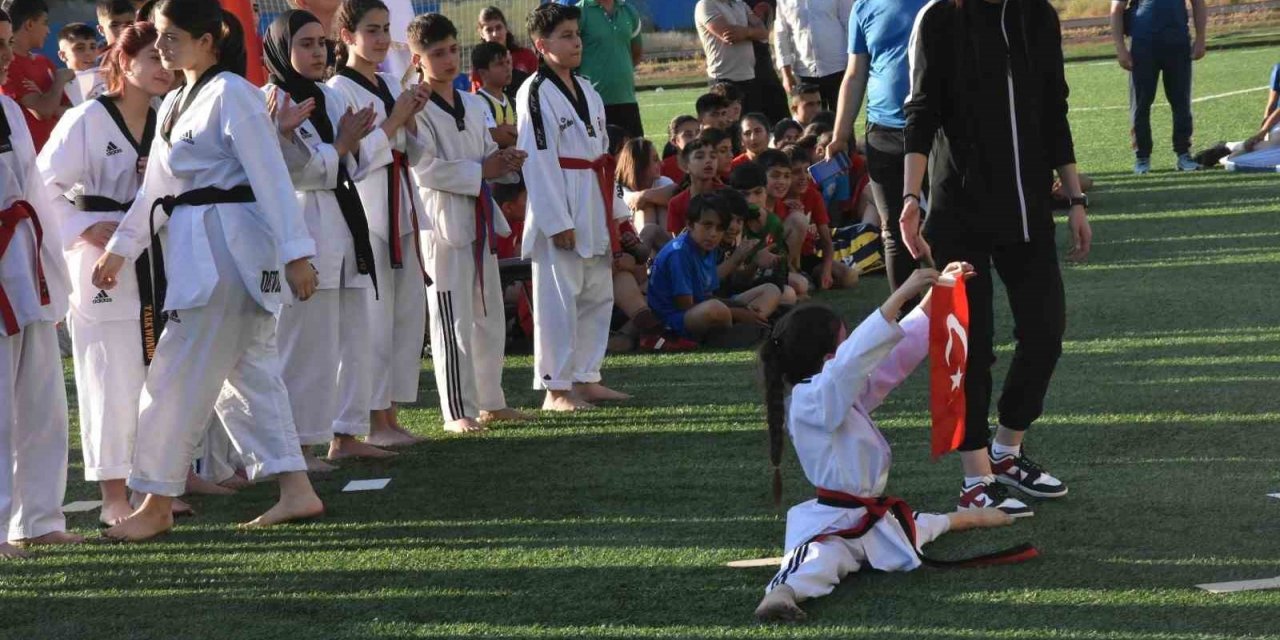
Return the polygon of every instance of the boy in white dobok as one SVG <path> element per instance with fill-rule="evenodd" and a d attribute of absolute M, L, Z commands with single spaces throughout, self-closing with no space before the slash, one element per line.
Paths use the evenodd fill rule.
<path fill-rule="evenodd" d="M 496 211 L 486 180 L 516 181 L 526 153 L 515 149 L 499 150 L 490 133 L 491 116 L 482 97 L 456 90 L 452 85 L 461 65 L 456 27 L 442 14 L 426 14 L 414 20 L 407 33 L 413 59 L 432 89 L 429 103 L 417 116 L 418 128 L 429 149 L 423 160 L 413 168 L 432 227 L 424 236 L 425 262 L 432 281 L 427 293 L 435 375 L 447 432 L 481 431 L 483 422 L 529 418 L 507 407 L 501 384 L 506 326 L 496 252 L 498 236 L 511 234 L 504 217 Z"/>
<path fill-rule="evenodd" d="M 68 450 L 67 406 L 55 324 L 67 314 L 70 282 L 60 251 L 57 217 L 37 213 L 44 200 L 42 184 L 36 171 L 36 153 L 20 107 L 9 97 L 0 97 L 0 524 L 7 535 L 0 540 L 0 559 L 27 557 L 18 547 L 30 544 L 64 544 L 82 542 L 81 537 L 66 533 L 61 506 L 65 491 Z M 8 42 L 13 34 L 7 14 L 0 10 L 0 41 Z M 12 54 L 10 47 L 0 47 L 0 83 L 4 80 Z"/>
<path fill-rule="evenodd" d="M 612 261 L 620 253 L 616 219 L 629 213 L 614 189 L 614 162 L 608 151 L 604 104 L 592 85 L 574 74 L 583 56 L 578 7 L 544 3 L 528 16 L 529 33 L 545 64 L 523 84 L 517 95 L 518 148 L 528 154 L 523 170 L 529 198 L 522 254 L 532 260 L 534 285 L 535 388 L 546 389 L 545 410 L 568 411 L 592 407 L 593 401 L 629 399 L 627 395 L 602 386 L 600 370 L 606 349 L 613 304 Z"/>

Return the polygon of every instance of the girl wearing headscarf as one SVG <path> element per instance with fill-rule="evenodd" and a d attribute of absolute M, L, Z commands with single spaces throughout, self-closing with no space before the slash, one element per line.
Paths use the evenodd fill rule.
<path fill-rule="evenodd" d="M 369 434 L 372 367 L 368 310 L 375 295 L 373 256 L 368 224 L 355 182 L 366 177 L 371 167 L 391 162 L 391 148 L 386 134 L 373 127 L 374 113 L 370 105 L 354 111 L 343 95 L 321 83 L 327 69 L 326 33 L 317 17 L 307 11 L 292 10 L 281 13 L 269 27 L 264 44 L 268 83 L 263 89 L 280 133 L 283 152 L 309 232 L 316 242 L 316 254 L 312 259 L 320 280 L 314 297 L 283 306 L 277 328 L 285 381 L 299 438 L 311 470 L 332 469 L 309 453 L 310 447 L 328 443 L 330 460 L 347 457 L 388 457 L 396 454 L 357 440 Z"/>

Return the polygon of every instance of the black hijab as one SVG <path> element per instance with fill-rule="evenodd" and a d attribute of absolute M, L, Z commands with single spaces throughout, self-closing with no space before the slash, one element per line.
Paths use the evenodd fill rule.
<path fill-rule="evenodd" d="M 271 24 L 264 41 L 265 59 L 270 83 L 287 92 L 292 100 L 299 103 L 313 98 L 315 107 L 308 119 L 326 144 L 333 144 L 336 132 L 327 111 L 324 92 L 318 82 L 305 78 L 292 67 L 292 40 L 299 30 L 310 23 L 321 23 L 312 13 L 301 10 L 290 10 L 279 15 Z M 355 183 L 351 178 L 344 162 L 340 160 L 335 195 L 344 218 L 354 240 L 357 272 L 370 275 L 377 293 L 377 280 L 373 268 L 373 256 L 367 219 Z"/>
<path fill-rule="evenodd" d="M 322 24 L 312 13 L 301 10 L 290 10 L 279 15 L 270 25 L 264 40 L 265 59 L 269 82 L 286 91 L 297 104 L 313 98 L 316 106 L 309 119 L 325 143 L 333 144 L 335 132 L 325 107 L 325 96 L 317 82 L 304 77 L 293 68 L 291 56 L 292 40 L 299 30 L 310 23 Z"/>

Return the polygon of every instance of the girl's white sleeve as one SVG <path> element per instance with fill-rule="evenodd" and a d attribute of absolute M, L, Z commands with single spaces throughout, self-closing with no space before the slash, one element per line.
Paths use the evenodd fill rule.
<path fill-rule="evenodd" d="M 247 99 L 234 99 L 231 91 L 223 96 L 236 101 L 222 105 L 221 113 L 224 123 L 224 132 L 252 187 L 259 210 L 263 213 L 272 231 L 277 248 L 279 262 L 286 264 L 296 259 L 312 257 L 316 254 L 315 243 L 309 233 L 280 149 L 276 142 L 275 128 L 260 97 L 252 96 Z"/>
<path fill-rule="evenodd" d="M 876 310 L 848 336 L 844 343 L 839 346 L 834 356 L 810 382 L 796 386 L 793 392 L 793 406 L 798 398 L 803 402 L 802 410 L 809 415 L 805 422 L 818 422 L 831 431 L 838 427 L 866 387 L 868 379 L 903 336 L 902 329 L 882 316 L 880 311 Z"/>
<path fill-rule="evenodd" d="M 863 392 L 857 402 L 869 413 L 879 406 L 890 392 L 904 381 L 929 354 L 929 319 L 922 307 L 918 306 L 899 323 L 905 337 L 898 343 L 873 371 Z"/>

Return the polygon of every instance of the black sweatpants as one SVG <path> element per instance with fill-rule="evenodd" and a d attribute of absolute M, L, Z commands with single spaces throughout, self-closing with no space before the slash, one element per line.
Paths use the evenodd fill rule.
<path fill-rule="evenodd" d="M 619 126 L 626 131 L 630 137 L 637 138 L 644 136 L 643 124 L 640 111 L 637 103 L 619 103 L 605 106 L 606 124 Z"/>
<path fill-rule="evenodd" d="M 880 215 L 887 278 L 892 292 L 902 284 L 918 266 L 903 243 L 900 222 L 903 200 L 905 141 L 903 130 L 869 123 L 865 136 L 866 158 L 872 196 Z"/>
<path fill-rule="evenodd" d="M 929 237 L 933 256 L 939 268 L 953 261 L 967 261 L 976 268 L 976 276 L 966 282 L 970 316 L 967 374 L 965 380 L 966 406 L 966 432 L 960 451 L 974 451 L 988 447 L 990 439 L 989 412 L 993 387 L 991 368 L 994 363 L 993 268 L 1005 286 L 1014 321 L 1015 350 L 998 404 L 999 425 L 1023 432 L 1041 415 L 1050 380 L 1062 350 L 1062 339 L 1065 327 L 1065 298 L 1053 232 L 1046 232 L 1033 237 L 1033 242 L 998 245 L 971 238 Z"/>

